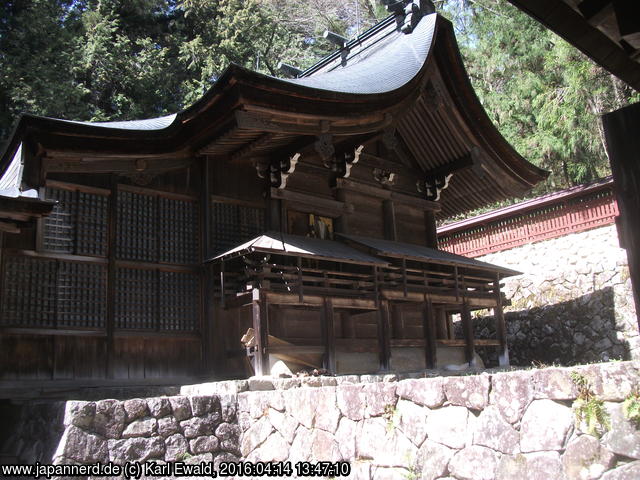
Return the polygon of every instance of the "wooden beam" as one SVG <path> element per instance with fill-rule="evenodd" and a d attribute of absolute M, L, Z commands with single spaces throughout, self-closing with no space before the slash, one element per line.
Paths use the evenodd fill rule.
<path fill-rule="evenodd" d="M 254 371 L 256 376 L 260 376 L 269 374 L 269 366 L 267 348 L 268 350 L 268 305 L 266 295 L 259 289 L 254 289 L 252 293 L 252 313 L 256 344 L 254 358 Z"/>
<path fill-rule="evenodd" d="M 393 200 L 383 200 L 383 214 L 385 239 L 395 241 L 397 240 L 397 231 L 396 218 L 394 204 Z"/>
<path fill-rule="evenodd" d="M 21 231 L 17 224 L 3 221 L 0 221 L 0 232 L 16 234 L 20 233 Z"/>
<path fill-rule="evenodd" d="M 116 302 L 116 283 L 117 279 L 116 270 L 117 270 L 116 259 L 117 227 L 117 197 L 118 188 L 116 178 L 112 176 L 111 181 L 111 189 L 107 205 L 108 225 L 108 229 L 107 233 L 108 237 L 107 276 L 107 312 L 106 322 L 107 344 L 107 352 L 105 360 L 106 378 L 114 378 L 115 368 L 115 350 L 114 341 Z"/>
<path fill-rule="evenodd" d="M 496 296 L 496 307 L 494 307 L 494 315 L 496 322 L 496 332 L 500 347 L 498 354 L 499 366 L 509 366 L 509 355 L 507 341 L 505 318 L 501 303 L 500 282 L 499 274 L 496 274 L 494 285 L 494 292 Z"/>
<path fill-rule="evenodd" d="M 470 366 L 475 366 L 475 356 L 473 322 L 470 313 L 469 307 L 465 300 L 462 305 L 461 314 L 465 343 L 465 357 Z"/>
<path fill-rule="evenodd" d="M 640 162 L 638 162 L 638 153 L 640 149 L 640 103 L 636 103 L 627 107 L 602 116 L 605 133 L 607 149 L 614 179 L 614 185 L 621 221 L 616 223 L 621 227 L 619 234 L 621 243 L 626 250 L 638 324 L 640 329 L 640 215 L 640 196 L 638 190 L 640 183 Z"/>
<path fill-rule="evenodd" d="M 335 214 L 338 213 L 352 213 L 354 209 L 353 205 L 342 201 L 319 197 L 296 191 L 270 188 L 271 198 L 283 200 L 296 203 L 307 206 L 314 206 Z"/>
<path fill-rule="evenodd" d="M 438 247 L 437 231 L 435 215 L 433 211 L 429 210 L 425 210 L 424 216 L 425 214 L 426 238 L 426 245 L 430 248 L 437 249 Z"/>
<path fill-rule="evenodd" d="M 414 196 L 381 188 L 347 179 L 339 178 L 336 181 L 336 188 L 348 190 L 378 198 L 393 200 L 396 203 L 411 205 L 423 209 L 438 212 L 441 210 L 440 203 L 426 200 L 418 196 Z"/>
<path fill-rule="evenodd" d="M 378 345 L 380 369 L 382 371 L 388 371 L 390 366 L 390 306 L 388 301 L 382 299 L 378 313 L 377 333 L 378 339 Z"/>
<path fill-rule="evenodd" d="M 334 312 L 331 299 L 325 298 L 324 305 L 321 313 L 322 315 L 322 319 L 324 339 L 324 368 L 328 370 L 331 374 L 336 374 L 336 353 L 335 355 L 336 347 Z"/>
<path fill-rule="evenodd" d="M 436 315 L 431 298 L 429 296 L 425 296 L 423 316 L 423 332 L 425 340 L 425 356 L 426 368 L 431 369 L 437 368 L 436 341 L 437 337 L 436 322 Z"/>

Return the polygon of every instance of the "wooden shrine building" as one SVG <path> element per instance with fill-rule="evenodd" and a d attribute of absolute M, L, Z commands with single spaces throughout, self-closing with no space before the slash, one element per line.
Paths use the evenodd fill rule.
<path fill-rule="evenodd" d="M 266 373 L 277 358 L 290 365 L 323 366 L 332 372 L 375 372 L 381 370 L 419 370 L 449 363 L 474 363 L 471 310 L 494 309 L 502 327 L 498 340 L 480 342 L 500 349 L 503 364 L 508 361 L 502 316 L 501 279 L 517 272 L 437 250 L 436 220 L 524 193 L 547 174 L 519 156 L 492 125 L 473 91 L 463 65 L 450 22 L 434 13 L 430 3 L 403 1 L 388 18 L 293 79 L 278 79 L 231 65 L 199 102 L 174 115 L 150 120 L 91 123 L 22 115 L 0 161 L 0 188 L 36 189 L 43 210 L 2 239 L 0 287 L 0 393 L 17 388 L 170 383 L 248 375 L 248 352 L 254 372 Z M 466 338 L 454 338 L 452 316 L 461 315 Z"/>

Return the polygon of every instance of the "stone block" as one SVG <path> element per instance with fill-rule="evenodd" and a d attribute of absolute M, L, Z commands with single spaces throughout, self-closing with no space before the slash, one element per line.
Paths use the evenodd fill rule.
<path fill-rule="evenodd" d="M 340 412 L 337 407 L 336 398 L 336 387 L 324 387 L 317 390 L 316 398 L 316 409 L 315 428 L 319 428 L 332 434 L 336 431 L 340 417 Z"/>
<path fill-rule="evenodd" d="M 96 433 L 108 439 L 116 439 L 120 438 L 125 426 L 126 413 L 121 401 L 109 399 L 96 402 L 96 412 L 93 427 Z"/>
<path fill-rule="evenodd" d="M 289 455 L 289 445 L 282 436 L 277 432 L 273 432 L 260 447 L 252 452 L 246 459 L 246 461 L 253 462 L 261 461 L 262 462 L 281 462 L 286 460 Z"/>
<path fill-rule="evenodd" d="M 520 447 L 522 452 L 529 452 L 559 450 L 564 447 L 567 435 L 574 422 L 573 412 L 570 407 L 558 403 L 551 400 L 535 400 L 530 405 L 525 412 L 521 424 L 521 430 Z"/>
<path fill-rule="evenodd" d="M 303 425 L 307 428 L 311 428 L 314 426 L 316 413 L 316 397 L 317 389 L 306 387 L 302 387 L 297 389 L 287 391 L 285 395 L 286 412 L 294 418 L 299 423 Z"/>
<path fill-rule="evenodd" d="M 148 398 L 147 402 L 150 412 L 153 417 L 158 418 L 163 417 L 169 415 L 172 411 L 171 404 L 168 398 L 164 397 L 160 397 L 156 398 Z"/>
<path fill-rule="evenodd" d="M 64 432 L 53 458 L 65 458 L 81 464 L 90 464 L 100 462 L 106 462 L 108 458 L 107 442 L 103 439 L 96 435 L 85 432 L 76 426 L 70 425 Z"/>
<path fill-rule="evenodd" d="M 188 397 L 184 396 L 177 396 L 173 397 L 170 397 L 169 400 L 173 414 L 173 415 L 177 421 L 182 421 L 191 418 L 192 414 L 191 403 Z"/>
<path fill-rule="evenodd" d="M 144 399 L 137 398 L 123 401 L 123 406 L 125 410 L 126 414 L 126 421 L 129 422 L 145 417 L 149 415 L 149 411 L 147 403 Z"/>
<path fill-rule="evenodd" d="M 451 459 L 449 463 L 449 470 L 452 476 L 461 480 L 495 480 L 499 457 L 493 450 L 485 447 L 474 445 L 463 449 L 455 454 Z"/>
<path fill-rule="evenodd" d="M 166 416 L 168 417 L 161 418 L 157 420 L 158 424 L 157 425 L 158 434 L 163 437 L 167 437 L 174 434 L 179 432 L 180 429 L 177 420 L 172 416 Z"/>
<path fill-rule="evenodd" d="M 600 478 L 604 472 L 611 468 L 615 461 L 615 457 L 613 453 L 603 446 L 597 438 L 589 435 L 582 435 L 572 439 L 569 443 L 562 457 L 562 463 L 568 480 L 594 480 Z"/>
<path fill-rule="evenodd" d="M 314 462 L 324 461 L 333 462 L 339 461 L 341 457 L 339 449 L 333 435 L 323 430 L 317 429 L 311 430 L 310 443 L 310 460 Z"/>
<path fill-rule="evenodd" d="M 355 444 L 356 436 L 356 431 L 357 423 L 343 416 L 340 420 L 338 427 L 334 436 L 338 445 L 342 459 L 343 460 L 348 461 L 356 457 L 356 452 Z"/>
<path fill-rule="evenodd" d="M 473 436 L 473 444 L 484 446 L 505 454 L 510 454 L 519 452 L 519 445 L 520 435 L 504 418 L 499 412 L 497 407 L 492 405 L 483 410 L 475 422 Z"/>
<path fill-rule="evenodd" d="M 412 469 L 417 475 L 420 480 L 434 480 L 444 475 L 450 460 L 454 453 L 454 450 L 428 439 L 423 443 L 418 452 Z"/>
<path fill-rule="evenodd" d="M 242 436 L 240 450 L 243 456 L 247 456 L 264 442 L 273 431 L 273 428 L 267 417 L 265 416 L 254 423 Z"/>
<path fill-rule="evenodd" d="M 269 377 L 251 377 L 248 379 L 249 391 L 263 391 L 274 390 L 274 385 L 272 379 Z"/>
<path fill-rule="evenodd" d="M 308 461 L 311 456 L 311 450 L 312 440 L 311 435 L 312 431 L 303 425 L 299 425 L 289 451 L 289 461 L 293 462 Z"/>
<path fill-rule="evenodd" d="M 195 438 L 189 441 L 189 445 L 190 451 L 194 454 L 214 453 L 219 450 L 219 440 L 215 436 L 209 435 L 211 436 L 203 436 Z"/>
<path fill-rule="evenodd" d="M 572 370 L 565 368 L 547 368 L 533 371 L 534 399 L 565 400 L 572 400 L 576 398 L 578 393 L 577 387 L 571 378 L 571 374 Z"/>
<path fill-rule="evenodd" d="M 417 379 L 409 379 L 398 382 L 396 393 L 400 398 L 404 398 L 410 400 L 415 403 L 431 408 L 436 408 L 443 405 L 445 398 L 443 386 L 443 377 L 435 377 L 437 378 Z"/>
<path fill-rule="evenodd" d="M 622 404 L 605 402 L 605 406 L 610 418 L 611 429 L 603 436 L 603 444 L 610 450 L 616 454 L 635 459 L 640 459 L 640 430 L 626 418 L 622 410 Z"/>
<path fill-rule="evenodd" d="M 143 418 L 145 419 L 136 420 L 130 423 L 125 429 L 122 434 L 122 438 L 143 437 L 149 437 L 157 433 L 157 420 L 154 418 Z"/>
<path fill-rule="evenodd" d="M 365 395 L 362 389 L 362 385 L 339 385 L 336 390 L 337 404 L 342 414 L 351 420 L 358 421 L 363 419 L 365 415 L 366 401 Z"/>
<path fill-rule="evenodd" d="M 272 425 L 283 437 L 288 443 L 292 442 L 297 428 L 299 424 L 297 420 L 291 416 L 270 408 L 267 415 Z"/>
<path fill-rule="evenodd" d="M 450 404 L 454 405 L 463 406 L 473 410 L 482 410 L 488 403 L 488 399 L 490 383 L 490 376 L 487 374 L 478 375 L 455 377 L 448 377 L 443 379 L 443 386 L 446 397 Z"/>
<path fill-rule="evenodd" d="M 362 389 L 365 399 L 366 405 L 365 416 L 370 417 L 379 416 L 390 410 L 394 409 L 397 400 L 396 395 L 396 383 L 377 383 L 365 384 Z"/>
<path fill-rule="evenodd" d="M 495 405 L 506 420 L 511 423 L 515 423 L 521 420 L 524 411 L 533 399 L 534 393 L 534 389 L 532 379 L 532 372 L 528 371 L 520 371 L 509 373 L 498 373 L 491 376 L 491 383 L 490 404 Z"/>
<path fill-rule="evenodd" d="M 178 461 L 182 461 L 188 456 L 189 452 L 189 446 L 187 440 L 180 434 L 175 434 L 165 439 L 165 461 L 172 462 Z"/>
<path fill-rule="evenodd" d="M 373 464 L 385 467 L 406 467 L 413 464 L 416 460 L 418 449 L 399 429 L 391 427 L 384 438 L 379 438 L 378 442 L 384 442 L 382 448 L 379 447 L 379 453 L 373 458 Z"/>
<path fill-rule="evenodd" d="M 380 417 L 377 417 L 364 420 L 358 423 L 356 437 L 356 454 L 358 458 L 366 458 L 375 459 L 381 452 L 381 443 L 385 437 L 387 432 L 387 421 Z"/>
<path fill-rule="evenodd" d="M 73 401 L 67 401 L 65 405 L 64 422 L 64 426 L 68 427 L 70 424 L 83 429 L 92 430 L 96 410 L 96 406 L 95 402 Z"/>
<path fill-rule="evenodd" d="M 118 440 L 109 440 L 108 444 L 110 460 L 117 464 L 124 464 L 131 461 L 144 462 L 150 459 L 165 458 L 165 443 L 160 437 L 148 438 L 139 438 L 134 438 Z"/>
<path fill-rule="evenodd" d="M 505 455 L 501 458 L 498 466 L 496 478 L 500 480 L 563 480 L 566 478 L 563 472 L 559 454 L 558 452 L 537 452 L 528 454 Z"/>
<path fill-rule="evenodd" d="M 640 478 L 640 461 L 635 461 L 624 465 L 619 466 L 613 470 L 606 472 L 601 478 L 601 480 L 636 480 Z"/>
<path fill-rule="evenodd" d="M 416 404 L 407 400 L 399 400 L 396 406 L 397 426 L 406 435 L 408 439 L 412 441 L 416 447 L 420 447 L 425 439 L 427 434 L 426 425 L 426 418 L 429 412 L 428 408 Z"/>
<path fill-rule="evenodd" d="M 234 395 L 220 395 L 219 397 L 221 408 L 222 422 L 229 423 L 235 423 L 237 416 L 237 397 Z"/>
<path fill-rule="evenodd" d="M 459 449 L 464 447 L 466 442 L 466 435 L 469 412 L 465 407 L 457 406 L 449 406 L 432 410 L 427 417 L 426 422 L 427 438 L 431 440 L 445 445 L 452 448 Z"/>
<path fill-rule="evenodd" d="M 220 418 L 220 414 L 208 414 L 202 417 L 196 417 L 180 422 L 181 429 L 184 433 L 185 437 L 189 439 L 213 434 L 215 429 L 219 422 Z"/>
<path fill-rule="evenodd" d="M 202 416 L 208 413 L 212 412 L 219 411 L 220 407 L 219 398 L 216 396 L 201 396 L 199 395 L 190 397 L 191 407 L 192 412 L 194 416 Z"/>

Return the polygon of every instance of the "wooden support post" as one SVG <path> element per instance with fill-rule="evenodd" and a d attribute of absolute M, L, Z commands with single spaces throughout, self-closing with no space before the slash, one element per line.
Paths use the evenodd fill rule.
<path fill-rule="evenodd" d="M 253 326 L 256 341 L 254 360 L 254 372 L 256 376 L 269 375 L 268 346 L 268 305 L 266 297 L 259 288 L 252 291 L 252 304 Z"/>
<path fill-rule="evenodd" d="M 208 374 L 213 370 L 215 366 L 223 365 L 226 360 L 225 350 L 221 335 L 216 335 L 216 330 L 221 327 L 215 324 L 214 311 L 214 270 L 212 265 L 208 264 L 202 269 L 201 312 L 202 351 L 203 373 Z M 213 248 L 212 241 L 212 227 L 211 223 L 212 211 L 211 189 L 212 161 L 208 156 L 202 157 L 200 183 L 200 225 L 202 242 L 200 247 L 202 262 L 211 258 Z M 221 297 L 224 298 L 224 278 L 221 278 Z M 214 345 L 214 339 L 217 339 L 216 345 Z M 224 299 L 222 305 L 224 309 Z"/>
<path fill-rule="evenodd" d="M 349 220 L 348 222 L 349 213 L 343 212 L 336 220 L 335 225 L 335 231 L 338 233 L 349 234 Z M 344 189 L 338 188 L 336 191 L 336 200 L 346 203 L 346 193 Z"/>
<path fill-rule="evenodd" d="M 223 259 L 220 264 L 220 298 L 221 308 L 225 309 L 226 308 L 225 301 L 226 294 L 225 289 L 226 289 L 225 284 L 225 262 Z"/>
<path fill-rule="evenodd" d="M 426 234 L 426 243 L 428 247 L 436 249 L 438 248 L 437 234 L 435 214 L 433 210 L 425 210 Z"/>
<path fill-rule="evenodd" d="M 460 297 L 459 284 L 458 271 L 458 267 L 456 266 L 454 266 L 454 273 L 455 289 L 456 301 L 459 301 Z"/>
<path fill-rule="evenodd" d="M 395 209 L 394 204 L 392 200 L 384 200 L 383 205 L 384 227 L 385 239 L 395 241 L 397 240 L 397 227 L 396 222 Z"/>
<path fill-rule="evenodd" d="M 407 283 L 406 261 L 404 257 L 402 260 L 402 272 L 403 292 L 406 298 L 408 294 Z"/>
<path fill-rule="evenodd" d="M 106 331 L 107 335 L 106 356 L 106 378 L 114 378 L 115 369 L 114 362 L 115 349 L 114 340 L 116 299 L 116 260 L 117 226 L 117 182 L 115 176 L 111 177 L 111 190 L 107 205 L 108 213 L 108 253 L 107 276 L 107 304 Z"/>
<path fill-rule="evenodd" d="M 380 303 L 380 307 L 378 310 L 378 341 L 380 364 L 380 371 L 388 371 L 390 366 L 390 358 L 391 354 L 390 347 L 390 306 L 388 300 L 382 300 Z"/>
<path fill-rule="evenodd" d="M 301 257 L 297 258 L 298 280 L 298 292 L 300 304 L 304 302 L 303 278 L 302 267 L 302 261 Z"/>
<path fill-rule="evenodd" d="M 470 366 L 475 366 L 475 360 L 474 355 L 475 351 L 474 346 L 474 336 L 473 325 L 469 307 L 466 300 L 464 298 L 461 312 L 461 316 L 463 324 L 463 328 L 465 340 L 465 357 Z"/>
<path fill-rule="evenodd" d="M 441 307 L 434 308 L 435 313 L 436 323 L 436 339 L 449 339 L 448 332 L 447 318 L 445 309 Z"/>
<path fill-rule="evenodd" d="M 640 147 L 640 103 L 635 103 L 619 110 L 607 114 L 602 117 L 605 132 L 606 144 L 614 180 L 614 186 L 620 215 L 616 222 L 618 229 L 621 246 L 626 249 L 638 325 L 640 329 L 640 217 L 638 213 L 640 209 L 640 163 L 637 158 Z"/>
<path fill-rule="evenodd" d="M 499 366 L 509 366 L 509 356 L 506 332 L 506 326 L 504 314 L 502 307 L 502 300 L 500 290 L 500 279 L 498 274 L 495 274 L 494 291 L 496 298 L 496 306 L 494 309 L 494 315 L 496 322 L 496 328 L 497 338 L 500 343 L 498 355 Z"/>
<path fill-rule="evenodd" d="M 336 372 L 335 331 L 334 313 L 331 298 L 325 298 L 322 311 L 322 315 L 323 333 L 325 350 L 324 359 L 324 368 L 334 375 Z"/>
<path fill-rule="evenodd" d="M 431 369 L 437 368 L 437 362 L 436 339 L 437 335 L 436 326 L 436 314 L 431 299 L 428 295 L 425 295 L 424 311 L 423 318 L 423 332 L 425 340 L 425 352 L 426 368 Z"/>

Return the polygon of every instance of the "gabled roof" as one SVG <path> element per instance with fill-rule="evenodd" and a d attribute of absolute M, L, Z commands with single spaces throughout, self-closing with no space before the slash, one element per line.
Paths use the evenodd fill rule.
<path fill-rule="evenodd" d="M 255 252 L 269 253 L 313 258 L 323 260 L 373 265 L 385 266 L 389 263 L 377 258 L 363 253 L 340 242 L 273 232 L 267 232 L 213 258 L 212 260 L 225 260 Z"/>
<path fill-rule="evenodd" d="M 278 79 L 231 64 L 202 99 L 180 113 L 160 118 L 127 122 L 77 122 L 22 114 L 0 162 L 0 173 L 6 171 L 21 142 L 25 144 L 23 183 L 31 187 L 42 185 L 45 171 L 84 172 L 102 172 L 116 164 L 119 173 L 136 172 L 142 164 L 150 173 L 184 167 L 201 154 L 234 161 L 243 158 L 270 158 L 292 149 L 307 149 L 313 155 L 313 143 L 318 135 L 332 135 L 335 144 L 361 141 L 384 133 L 388 141 L 390 159 L 422 175 L 456 171 L 448 189 L 443 192 L 441 218 L 511 197 L 523 195 L 548 174 L 519 156 L 499 133 L 484 111 L 470 84 L 461 59 L 450 22 L 435 13 L 422 18 L 408 35 L 398 30 L 396 14 L 351 42 L 344 67 L 341 53 L 331 55 L 296 79 Z"/>
<path fill-rule="evenodd" d="M 342 238 L 370 249 L 375 254 L 384 257 L 404 259 L 427 263 L 454 266 L 458 266 L 487 271 L 498 272 L 504 277 L 509 276 L 520 275 L 521 272 L 447 252 L 419 245 L 410 244 L 394 241 L 347 234 L 337 234 Z"/>

